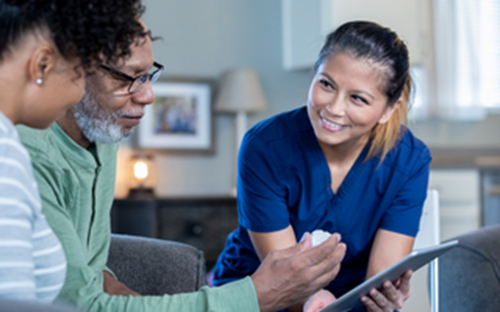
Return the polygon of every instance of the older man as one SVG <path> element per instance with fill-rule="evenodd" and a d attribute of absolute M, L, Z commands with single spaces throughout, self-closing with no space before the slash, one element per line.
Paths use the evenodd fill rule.
<path fill-rule="evenodd" d="M 92 311 L 128 311 L 132 312 L 163 311 L 274 311 L 304 300 L 325 285 L 336 276 L 345 251 L 345 245 L 339 243 L 339 236 L 335 235 L 318 247 L 311 248 L 310 236 L 306 235 L 302 242 L 291 248 L 270 254 L 255 274 L 242 280 L 215 288 L 204 287 L 197 292 L 188 294 L 142 297 L 115 279 L 106 265 L 110 240 L 110 210 L 113 200 L 117 144 L 121 139 L 128 136 L 144 114 L 145 106 L 155 101 L 151 84 L 160 75 L 162 67 L 154 61 L 150 37 L 138 38 L 131 48 L 132 56 L 117 63 L 102 65 L 100 69 L 87 78 L 87 90 L 81 102 L 57 120 L 51 128 L 42 131 L 25 128 L 18 129 L 23 142 L 30 152 L 43 203 L 43 210 L 51 226 L 60 239 L 68 260 L 68 270 L 66 282 L 58 298 Z"/>

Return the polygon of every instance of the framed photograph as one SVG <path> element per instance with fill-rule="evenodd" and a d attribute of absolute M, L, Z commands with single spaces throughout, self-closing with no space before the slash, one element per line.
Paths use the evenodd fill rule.
<path fill-rule="evenodd" d="M 212 96 L 210 83 L 198 82 L 158 82 L 153 85 L 153 89 L 155 94 L 155 103 L 146 106 L 146 113 L 139 126 L 138 144 L 142 148 L 199 151 L 210 150 L 212 146 L 212 119 L 211 100 Z"/>

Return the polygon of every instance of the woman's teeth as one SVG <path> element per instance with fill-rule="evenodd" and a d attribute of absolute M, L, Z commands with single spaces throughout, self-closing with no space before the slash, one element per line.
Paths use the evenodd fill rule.
<path fill-rule="evenodd" d="M 327 125 L 331 127 L 336 129 L 340 129 L 344 127 L 344 126 L 336 124 L 327 120 L 324 118 L 322 118 L 322 121 Z"/>

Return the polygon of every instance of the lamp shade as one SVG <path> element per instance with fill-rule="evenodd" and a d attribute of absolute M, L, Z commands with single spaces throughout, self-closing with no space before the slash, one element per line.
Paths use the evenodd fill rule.
<path fill-rule="evenodd" d="M 254 112 L 266 110 L 267 106 L 266 101 L 256 72 L 251 69 L 247 69 L 243 70 L 236 70 L 225 72 L 222 78 L 220 90 L 215 102 L 215 110 L 219 112 Z"/>

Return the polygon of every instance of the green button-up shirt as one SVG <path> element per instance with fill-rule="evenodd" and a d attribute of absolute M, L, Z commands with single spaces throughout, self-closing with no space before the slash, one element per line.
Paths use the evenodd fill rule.
<path fill-rule="evenodd" d="M 228 311 L 249 312 L 259 311 L 258 302 L 252 279 L 248 278 L 216 288 L 205 287 L 194 293 L 172 295 L 135 297 L 129 296 L 110 296 L 103 291 L 103 270 L 109 270 L 106 266 L 110 241 L 110 211 L 113 201 L 118 144 L 97 144 L 94 149 L 84 149 L 73 141 L 55 122 L 48 130 L 37 130 L 18 125 L 20 137 L 30 154 L 42 201 L 43 211 L 49 224 L 60 240 L 65 252 L 68 264 L 66 280 L 58 297 L 58 301 L 63 301 L 91 311 L 122 312 L 143 312 L 164 311 L 181 312 L 216 311 L 221 312 Z"/>

